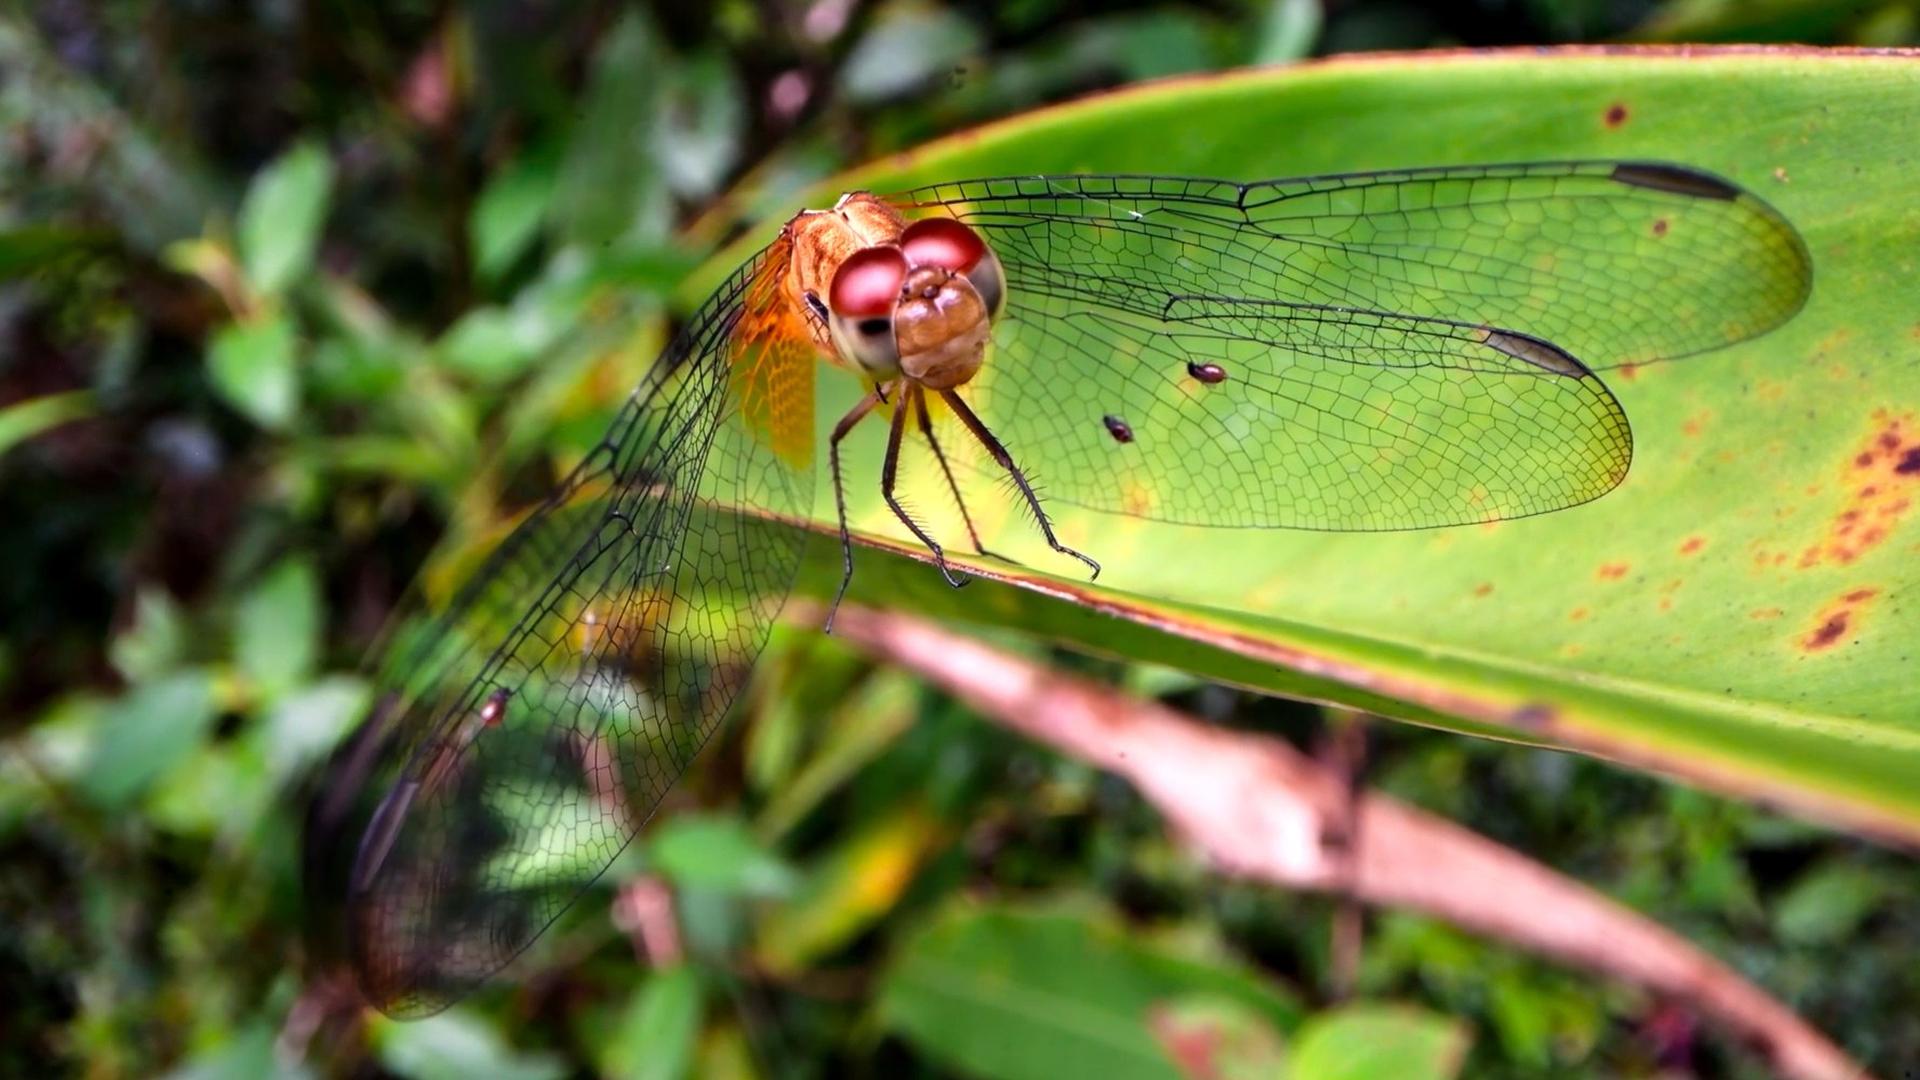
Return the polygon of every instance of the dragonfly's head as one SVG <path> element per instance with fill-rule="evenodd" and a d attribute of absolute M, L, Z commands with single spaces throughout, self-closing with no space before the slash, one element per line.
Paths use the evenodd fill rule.
<path fill-rule="evenodd" d="M 882 380 L 902 374 L 934 390 L 952 389 L 971 380 L 983 361 L 993 319 L 1005 304 L 1005 278 L 998 259 L 974 230 L 950 218 L 932 218 L 913 223 L 904 230 L 898 243 L 865 248 L 850 255 L 837 270 L 830 290 L 829 325 L 835 349 L 844 357 Z"/>

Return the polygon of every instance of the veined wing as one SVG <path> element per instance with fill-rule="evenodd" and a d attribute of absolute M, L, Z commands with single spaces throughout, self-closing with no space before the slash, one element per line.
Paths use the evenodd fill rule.
<path fill-rule="evenodd" d="M 1102 364 L 1107 378 L 1063 380 L 1041 389 L 991 367 L 969 388 L 968 399 L 995 430 L 1013 433 L 1015 451 L 1035 463 L 1048 496 L 1154 520 L 1217 526 L 1260 526 L 1352 531 L 1456 525 L 1532 515 L 1583 503 L 1611 489 L 1625 476 L 1631 457 L 1630 427 L 1616 399 L 1600 379 L 1546 341 L 1486 327 L 1351 309 L 1252 301 L 1180 300 L 1158 319 L 1078 301 L 1012 299 L 994 339 L 1002 362 L 1017 355 L 1027 377 L 1047 380 L 1034 363 Z M 1203 357 L 1226 377 L 1217 383 L 1187 370 L 1188 357 Z M 1045 412 L 1030 411 L 1041 396 L 1051 400 Z"/>
<path fill-rule="evenodd" d="M 1661 163 L 1577 162 L 1430 169 L 1237 184 L 1214 180 L 1113 176 L 1024 177 L 936 185 L 894 198 L 901 206 L 955 216 L 981 232 L 1004 264 L 1010 301 L 982 374 L 964 391 L 984 420 L 1038 474 L 1049 497 L 1106 511 L 1201 525 L 1361 529 L 1415 528 L 1541 513 L 1598 497 L 1623 477 L 1631 453 L 1624 420 L 1591 368 L 1688 355 L 1760 334 L 1791 318 L 1810 291 L 1811 264 L 1800 236 L 1768 205 L 1715 176 Z M 1530 358 L 1500 348 L 1530 341 L 1551 346 Z M 1131 442 L 1112 437 L 1107 416 L 1123 421 Z"/>
<path fill-rule="evenodd" d="M 798 570 L 804 533 L 770 526 L 754 510 L 798 516 L 811 505 L 813 345 L 781 308 L 778 277 L 787 255 L 779 242 L 751 260 L 695 313 L 586 461 L 484 561 L 441 613 L 400 630 L 380 669 L 382 721 L 393 724 L 382 797 L 360 840 L 349 890 L 349 938 L 356 971 L 367 1000 L 394 1016 L 425 1015 L 458 999 L 522 951 L 610 864 L 716 729 L 740 691 Z"/>

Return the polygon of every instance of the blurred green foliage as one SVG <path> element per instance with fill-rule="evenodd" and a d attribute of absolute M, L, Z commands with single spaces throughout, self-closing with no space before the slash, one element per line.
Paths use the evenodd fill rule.
<path fill-rule="evenodd" d="M 503 984 L 440 1018 L 402 1026 L 357 1011 L 326 932 L 338 908 L 303 887 L 302 825 L 324 764 L 368 705 L 355 664 L 442 531 L 486 532 L 576 458 L 665 339 L 680 275 L 745 221 L 790 213 L 793 191 L 842 167 L 975 122 L 1121 81 L 1351 49 L 1611 38 L 1791 37 L 1885 45 L 1915 38 L 1915 5 L 1551 0 L 1139 3 L 1108 11 L 1064 1 L 675 5 L 13 2 L 0 9 L 0 694 L 0 978 L 8 988 L 0 1074 L 200 1077 L 393 1073 L 406 1076 L 1058 1075 L 1077 1030 L 1116 1056 L 1107 1072 L 1165 1076 L 1196 1037 L 1221 1052 L 1222 1075 L 1385 1076 L 1681 1072 L 1756 1075 L 1757 1062 L 1671 1007 L 1405 914 L 1377 917 L 1356 979 L 1367 1004 L 1338 1005 L 1328 941 L 1333 903 L 1222 880 L 1189 861 L 1132 791 L 990 728 L 901 674 L 875 669 L 809 630 L 777 633 L 751 701 L 649 834 Z M 1755 810 L 1571 758 L 1395 728 L 1374 737 L 1375 782 L 1596 885 L 1728 959 L 1875 1066 L 1920 1061 L 1919 873 L 1905 859 Z M 1234 725 L 1313 742 L 1323 722 L 1314 710 L 1062 655 L 1052 658 Z M 632 882 L 665 883 L 681 953 L 646 964 L 606 912 Z"/>

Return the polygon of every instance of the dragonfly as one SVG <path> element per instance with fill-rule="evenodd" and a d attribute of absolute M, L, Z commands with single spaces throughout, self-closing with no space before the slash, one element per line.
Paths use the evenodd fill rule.
<path fill-rule="evenodd" d="M 1761 198 L 1710 172 L 1659 161 L 1575 161 L 1441 167 L 1246 182 L 1142 175 L 1038 175 L 946 182 L 885 197 L 859 191 L 794 217 L 691 315 L 585 459 L 435 609 L 396 632 L 377 668 L 380 769 L 347 886 L 348 948 L 365 1000 L 395 1017 L 434 1013 L 494 976 L 570 907 L 630 843 L 736 703 L 801 565 L 818 466 L 815 380 L 837 367 L 867 390 L 824 439 L 843 552 L 838 601 L 853 573 L 842 443 L 868 417 L 887 429 L 880 493 L 951 583 L 965 581 L 898 493 L 903 446 L 931 456 L 976 549 L 984 552 L 954 467 L 1000 475 L 1052 550 L 1098 574 L 1092 539 L 1057 535 L 1050 505 L 1195 526 L 1353 531 L 1420 529 L 1526 517 L 1588 503 L 1621 483 L 1633 457 L 1629 420 L 1600 371 L 1700 353 L 1760 335 L 1788 321 L 1809 296 L 1812 260 L 1794 227 Z"/>

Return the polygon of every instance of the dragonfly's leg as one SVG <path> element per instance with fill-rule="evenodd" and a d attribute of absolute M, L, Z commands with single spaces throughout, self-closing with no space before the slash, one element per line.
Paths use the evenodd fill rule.
<path fill-rule="evenodd" d="M 909 388 L 909 393 L 914 406 L 919 427 L 935 457 L 958 506 L 974 548 L 981 554 L 1010 562 L 1015 561 L 983 547 L 959 488 L 942 449 L 937 441 L 924 395 L 918 386 Z"/>
<path fill-rule="evenodd" d="M 1093 578 L 1097 578 L 1101 568 L 1098 562 L 1084 554 L 1059 542 L 1054 534 L 1050 520 L 1025 475 L 1002 444 L 964 402 L 954 390 L 942 390 L 941 396 L 1000 466 L 1008 472 L 1031 509 L 1046 541 L 1053 550 L 1080 560 L 1091 568 Z"/>
<path fill-rule="evenodd" d="M 853 560 L 850 534 L 848 527 L 840 458 L 840 445 L 845 436 L 882 400 L 880 387 L 876 387 L 849 411 L 835 426 L 829 440 L 829 454 L 843 556 L 843 576 L 827 615 L 824 631 L 831 633 L 834 616 L 850 583 L 853 572 Z"/>
<path fill-rule="evenodd" d="M 907 390 L 902 390 L 903 397 L 897 403 L 889 430 L 889 438 L 882 471 L 882 496 L 896 515 L 907 527 L 933 554 L 937 566 L 950 586 L 959 587 L 967 583 L 970 579 L 951 570 L 946 561 L 943 549 L 911 516 L 895 497 L 894 492 L 900 446 L 907 416 L 911 405 Z"/>

